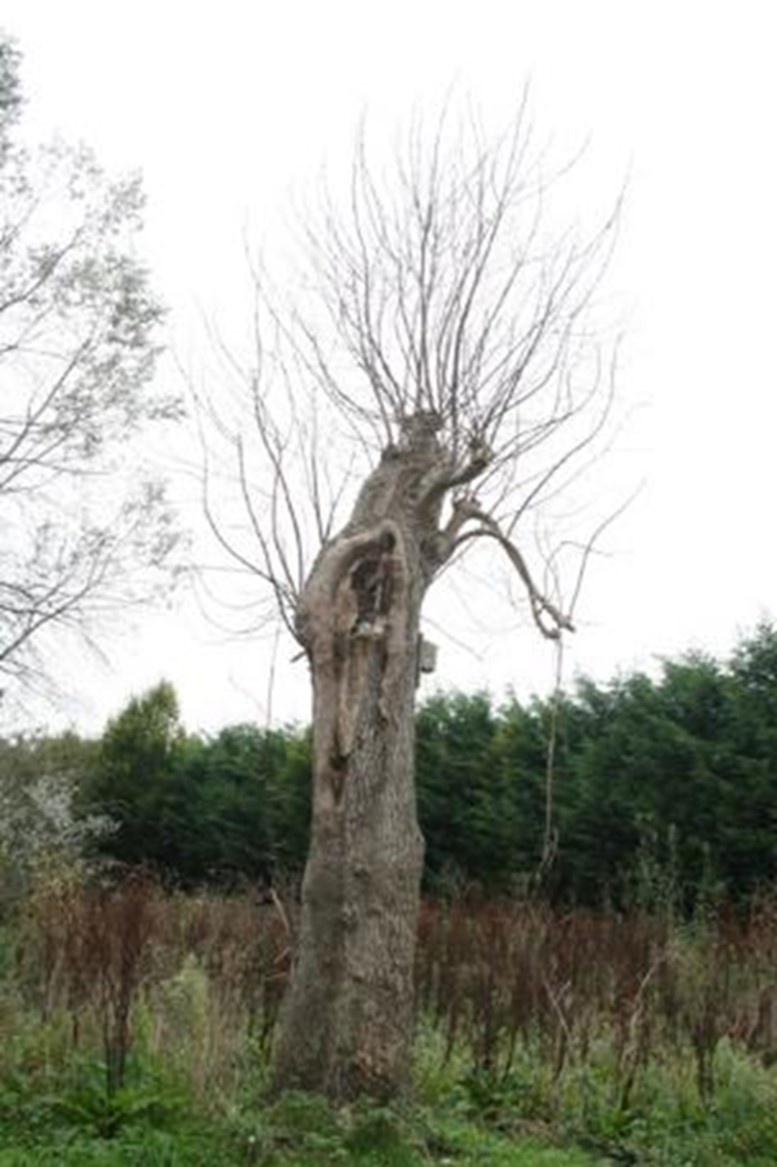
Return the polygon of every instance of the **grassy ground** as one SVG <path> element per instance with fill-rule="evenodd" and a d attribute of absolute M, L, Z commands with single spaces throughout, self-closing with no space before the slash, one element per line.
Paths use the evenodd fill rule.
<path fill-rule="evenodd" d="M 257 1164 L 276 1167 L 324 1167 L 331 1164 L 359 1167 L 419 1167 L 426 1164 L 479 1165 L 530 1167 L 589 1167 L 607 1160 L 579 1149 L 553 1147 L 545 1140 L 497 1132 L 480 1123 L 438 1112 L 361 1109 L 334 1114 L 319 1099 L 290 1096 L 274 1107 L 245 1109 L 230 1115 L 197 1116 L 182 1109 L 175 1114 L 112 1114 L 110 1131 L 105 1110 L 98 1114 L 27 1111 L 27 1123 L 18 1119 L 6 1125 L 0 1152 L 1 1167 L 48 1165 L 52 1167 L 124 1167 L 203 1167 Z"/>
<path fill-rule="evenodd" d="M 415 1075 L 407 1100 L 384 1109 L 366 1103 L 334 1112 L 322 1099 L 293 1094 L 271 1102 L 266 1091 L 268 1046 L 283 982 L 286 937 L 249 901 L 167 897 L 152 887 L 137 885 L 96 899 L 77 887 L 43 890 L 0 936 L 0 1167 L 234 1167 L 419 1167 L 429 1164 L 451 1167 L 592 1167 L 609 1164 L 642 1167 L 773 1167 L 777 1162 L 777 910 L 762 913 L 744 930 L 733 922 L 693 927 L 662 921 L 596 919 L 582 914 L 557 920 L 542 912 L 503 908 L 427 915 L 420 939 Z"/>
<path fill-rule="evenodd" d="M 428 1050 L 421 1056 L 410 1101 L 389 1108 L 361 1105 L 335 1111 L 319 1098 L 292 1094 L 272 1103 L 263 1099 L 265 1067 L 259 1056 L 252 1068 L 245 1067 L 238 1087 L 204 1100 L 183 1079 L 131 1061 L 125 1085 L 109 1096 L 105 1090 L 105 1067 L 99 1064 L 56 1065 L 53 1046 L 36 1048 L 40 1061 L 5 1077 L 0 1088 L 0 1167 L 47 1165 L 54 1167 L 120 1167 L 203 1167 L 257 1164 L 263 1167 L 324 1167 L 331 1164 L 371 1167 L 420 1167 L 430 1163 L 455 1167 L 593 1167 L 598 1164 L 630 1164 L 657 1167 L 771 1167 L 777 1162 L 777 1075 L 725 1046 L 720 1052 L 715 1103 L 699 1103 L 689 1065 L 670 1064 L 647 1075 L 626 1110 L 616 1103 L 607 1069 L 586 1067 L 569 1074 L 561 1089 L 540 1065 L 525 1062 L 520 1071 L 498 1081 L 451 1064 L 443 1072 Z"/>

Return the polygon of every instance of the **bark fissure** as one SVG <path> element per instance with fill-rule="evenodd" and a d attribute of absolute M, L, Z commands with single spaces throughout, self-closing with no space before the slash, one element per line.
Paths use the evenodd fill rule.
<path fill-rule="evenodd" d="M 433 468 L 444 464 L 445 454 L 427 430 L 388 450 L 361 490 L 348 525 L 320 552 L 301 596 L 297 632 L 310 660 L 314 697 L 314 803 L 311 847 L 304 880 L 298 956 L 274 1059 L 278 1084 L 321 1090 L 337 1099 L 366 1093 L 387 1098 L 401 1085 L 407 1070 L 412 1034 L 412 974 L 423 849 L 415 805 L 413 719 L 421 606 L 433 569 L 428 551 L 437 536 L 441 500 L 425 501 L 420 485 Z"/>
<path fill-rule="evenodd" d="M 403 419 L 399 444 L 389 446 L 363 486 L 345 528 L 322 547 L 303 589 L 297 612 L 297 634 L 310 662 L 313 686 L 314 765 L 311 845 L 302 890 L 302 910 L 297 959 L 275 1051 L 276 1084 L 320 1091 L 339 1101 L 364 1094 L 388 1098 L 406 1081 L 412 1041 L 413 961 L 424 844 L 417 821 L 414 779 L 414 714 L 422 604 L 429 584 L 460 543 L 468 521 L 499 540 L 522 568 L 521 555 L 485 517 L 474 497 L 454 494 L 488 468 L 488 456 L 481 446 L 471 448 L 469 461 L 457 461 L 439 441 L 437 416 L 426 413 Z M 543 599 L 524 570 L 531 602 L 565 628 L 559 613 Z M 450 516 L 442 523 L 445 497 L 454 493 Z"/>

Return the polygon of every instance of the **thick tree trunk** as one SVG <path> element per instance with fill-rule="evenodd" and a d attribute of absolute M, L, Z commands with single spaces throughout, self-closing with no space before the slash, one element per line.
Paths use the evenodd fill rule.
<path fill-rule="evenodd" d="M 312 840 L 303 886 L 302 915 L 297 964 L 284 1014 L 275 1063 L 277 1083 L 319 1091 L 340 1100 L 366 1093 L 382 1098 L 393 1094 L 406 1076 L 412 1035 L 413 961 L 423 846 L 416 818 L 413 766 L 412 695 L 402 694 L 403 704 L 393 724 L 386 724 L 380 705 L 381 671 L 378 648 L 370 644 L 359 645 L 367 690 L 349 757 L 316 766 Z M 329 686 L 319 684 L 315 705 L 318 720 L 331 723 Z M 413 658 L 408 657 L 403 689 L 413 684 Z M 316 756 L 329 752 L 315 729 Z"/>
<path fill-rule="evenodd" d="M 427 441 L 425 449 L 391 450 L 365 485 L 348 527 L 323 549 L 309 577 L 299 610 L 299 630 L 311 662 L 314 697 L 314 785 L 311 847 L 303 883 L 301 925 L 295 969 L 282 1017 L 274 1060 L 275 1086 L 310 1089 L 342 1101 L 365 1093 L 382 1099 L 394 1095 L 406 1079 L 412 1046 L 413 966 L 423 847 L 417 820 L 414 781 L 414 710 L 421 602 L 431 574 L 429 551 L 436 535 L 440 501 L 427 489 L 430 469 L 440 464 L 440 449 Z"/>

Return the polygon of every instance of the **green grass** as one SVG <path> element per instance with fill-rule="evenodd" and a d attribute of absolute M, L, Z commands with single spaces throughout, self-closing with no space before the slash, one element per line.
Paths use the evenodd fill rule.
<path fill-rule="evenodd" d="M 16 1046 L 5 1045 L 5 1072 L 0 1079 L 0 1167 L 312 1167 L 609 1167 L 773 1167 L 777 1162 L 777 1072 L 725 1042 L 717 1053 L 715 1095 L 707 1106 L 699 1101 L 691 1060 L 670 1055 L 644 1069 L 625 1108 L 607 1058 L 570 1066 L 558 1080 L 528 1049 L 507 1076 L 474 1073 L 463 1056 L 443 1066 L 432 1033 L 421 1038 L 413 1092 L 407 1101 L 386 1108 L 365 1103 L 335 1110 L 319 1097 L 291 1093 L 271 1103 L 266 1094 L 266 1061 L 260 1051 L 247 1051 L 238 1075 L 239 1086 L 201 1096 L 180 1072 L 146 1054 L 132 1058 L 126 1085 L 111 1095 L 106 1092 L 104 1066 L 66 1055 L 61 1028 L 55 1023 L 17 1034 Z"/>
<path fill-rule="evenodd" d="M 326 1146 L 317 1146 L 309 1139 L 300 1147 L 227 1146 L 216 1138 L 193 1137 L 170 1133 L 128 1131 L 111 1141 L 80 1136 L 65 1143 L 53 1141 L 25 1148 L 0 1150 L 0 1167 L 211 1167 L 216 1164 L 225 1167 L 252 1164 L 275 1167 L 413 1167 L 436 1163 L 458 1167 L 591 1167 L 606 1161 L 580 1151 L 547 1148 L 532 1142 L 519 1141 L 473 1132 L 468 1150 L 462 1145 L 454 1154 L 434 1155 L 400 1142 L 391 1147 L 381 1146 L 371 1150 L 350 1148 L 343 1141 Z"/>
<path fill-rule="evenodd" d="M 252 969 L 238 928 L 229 943 L 213 923 L 231 917 L 220 908 L 196 918 L 199 948 L 179 940 L 181 918 L 191 923 L 195 904 L 154 900 L 157 909 L 167 911 L 167 932 L 144 954 L 143 979 L 135 987 L 126 1077 L 114 1090 L 101 1060 L 108 1055 L 104 986 L 116 970 L 111 964 L 85 984 L 81 956 L 66 967 L 57 900 L 40 935 L 49 942 L 36 951 L 20 928 L 18 950 L 11 929 L 0 935 L 0 1167 L 480 1167 L 775 1167 L 777 1163 L 777 1051 L 771 1030 L 755 1031 L 759 1004 L 769 1000 L 777 927 L 754 932 L 747 946 L 729 946 L 726 981 L 709 949 L 711 931 L 675 928 L 655 959 L 655 937 L 632 927 L 629 951 L 620 952 L 620 929 L 600 930 L 588 922 L 588 964 L 599 963 L 588 983 L 577 966 L 563 965 L 564 946 L 548 953 L 546 932 L 532 933 L 533 916 L 525 921 L 528 948 L 515 947 L 528 1014 L 510 1046 L 507 982 L 485 998 L 478 946 L 436 956 L 440 976 L 451 961 L 459 996 L 426 998 L 409 1097 L 388 1108 L 364 1103 L 334 1110 L 321 1098 L 292 1093 L 272 1101 L 267 1090 L 268 1047 L 255 1003 L 261 977 L 245 995 Z M 556 982 L 558 993 L 550 996 L 541 977 L 530 991 L 533 963 L 523 959 L 530 950 Z M 710 1057 L 701 1064 L 692 1037 L 710 1032 Z M 616 969 L 626 989 L 615 994 Z"/>
<path fill-rule="evenodd" d="M 22 1080 L 5 1085 L 0 1096 L 0 1167 L 189 1167 L 255 1165 L 262 1167 L 417 1167 L 432 1164 L 472 1167 L 488 1164 L 497 1167 L 592 1167 L 603 1160 L 580 1149 L 563 1149 L 515 1134 L 491 1129 L 476 1116 L 463 1114 L 458 1092 L 430 1107 L 417 1103 L 390 1108 L 359 1105 L 335 1111 L 321 1098 L 292 1093 L 275 1102 L 215 1105 L 208 1114 L 158 1077 L 127 1087 L 108 1098 L 94 1067 L 82 1067 L 77 1084 L 63 1082 L 58 1091 L 49 1080 L 47 1093 L 26 1088 Z"/>
<path fill-rule="evenodd" d="M 620 1108 L 610 1077 L 587 1066 L 568 1072 L 562 1086 L 528 1060 L 512 1077 L 489 1081 L 488 1076 L 420 1067 L 412 1100 L 389 1108 L 365 1104 L 334 1110 L 321 1098 L 292 1093 L 272 1103 L 263 1097 L 263 1069 L 259 1066 L 245 1078 L 240 1095 L 213 1097 L 207 1105 L 156 1069 L 135 1063 L 127 1086 L 107 1096 L 100 1067 L 86 1063 L 72 1067 L 49 1067 L 45 1074 L 9 1076 L 0 1086 L 0 1167 L 211 1167 L 330 1167 L 478 1167 L 602 1167 L 626 1163 L 639 1167 L 773 1167 L 777 1160 L 777 1073 L 731 1048 L 722 1047 L 717 1065 L 717 1088 L 713 1102 L 705 1107 L 697 1099 L 689 1067 L 678 1062 L 652 1068 L 641 1080 L 627 1109 Z"/>

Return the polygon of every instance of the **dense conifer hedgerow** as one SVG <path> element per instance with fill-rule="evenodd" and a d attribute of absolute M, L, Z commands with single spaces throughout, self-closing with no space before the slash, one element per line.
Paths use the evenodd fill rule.
<path fill-rule="evenodd" d="M 763 624 L 723 664 L 698 653 L 665 663 L 657 680 L 637 672 L 603 686 L 584 679 L 559 700 L 554 779 L 554 827 L 558 844 L 551 864 L 542 868 L 550 703 L 536 698 L 523 705 L 514 699 L 497 708 L 487 695 L 441 694 L 426 700 L 417 714 L 417 781 L 420 817 L 426 840 L 426 887 L 443 896 L 476 886 L 490 894 L 531 887 L 558 903 L 672 908 L 683 913 L 700 901 L 745 900 L 777 878 L 777 629 Z M 115 827 L 96 838 L 103 856 L 130 865 L 143 863 L 183 885 L 264 881 L 301 872 L 306 852 L 309 817 L 310 743 L 308 730 L 230 726 L 210 739 L 184 733 L 173 689 L 165 682 L 128 705 L 107 727 L 99 743 L 32 739 L 0 742 L 0 792 L 6 824 L 16 821 L 9 810 L 30 790 L 29 779 L 53 768 L 75 787 L 75 816 L 109 816 Z M 0 837 L 0 857 L 7 872 L 14 867 L 14 838 Z"/>

